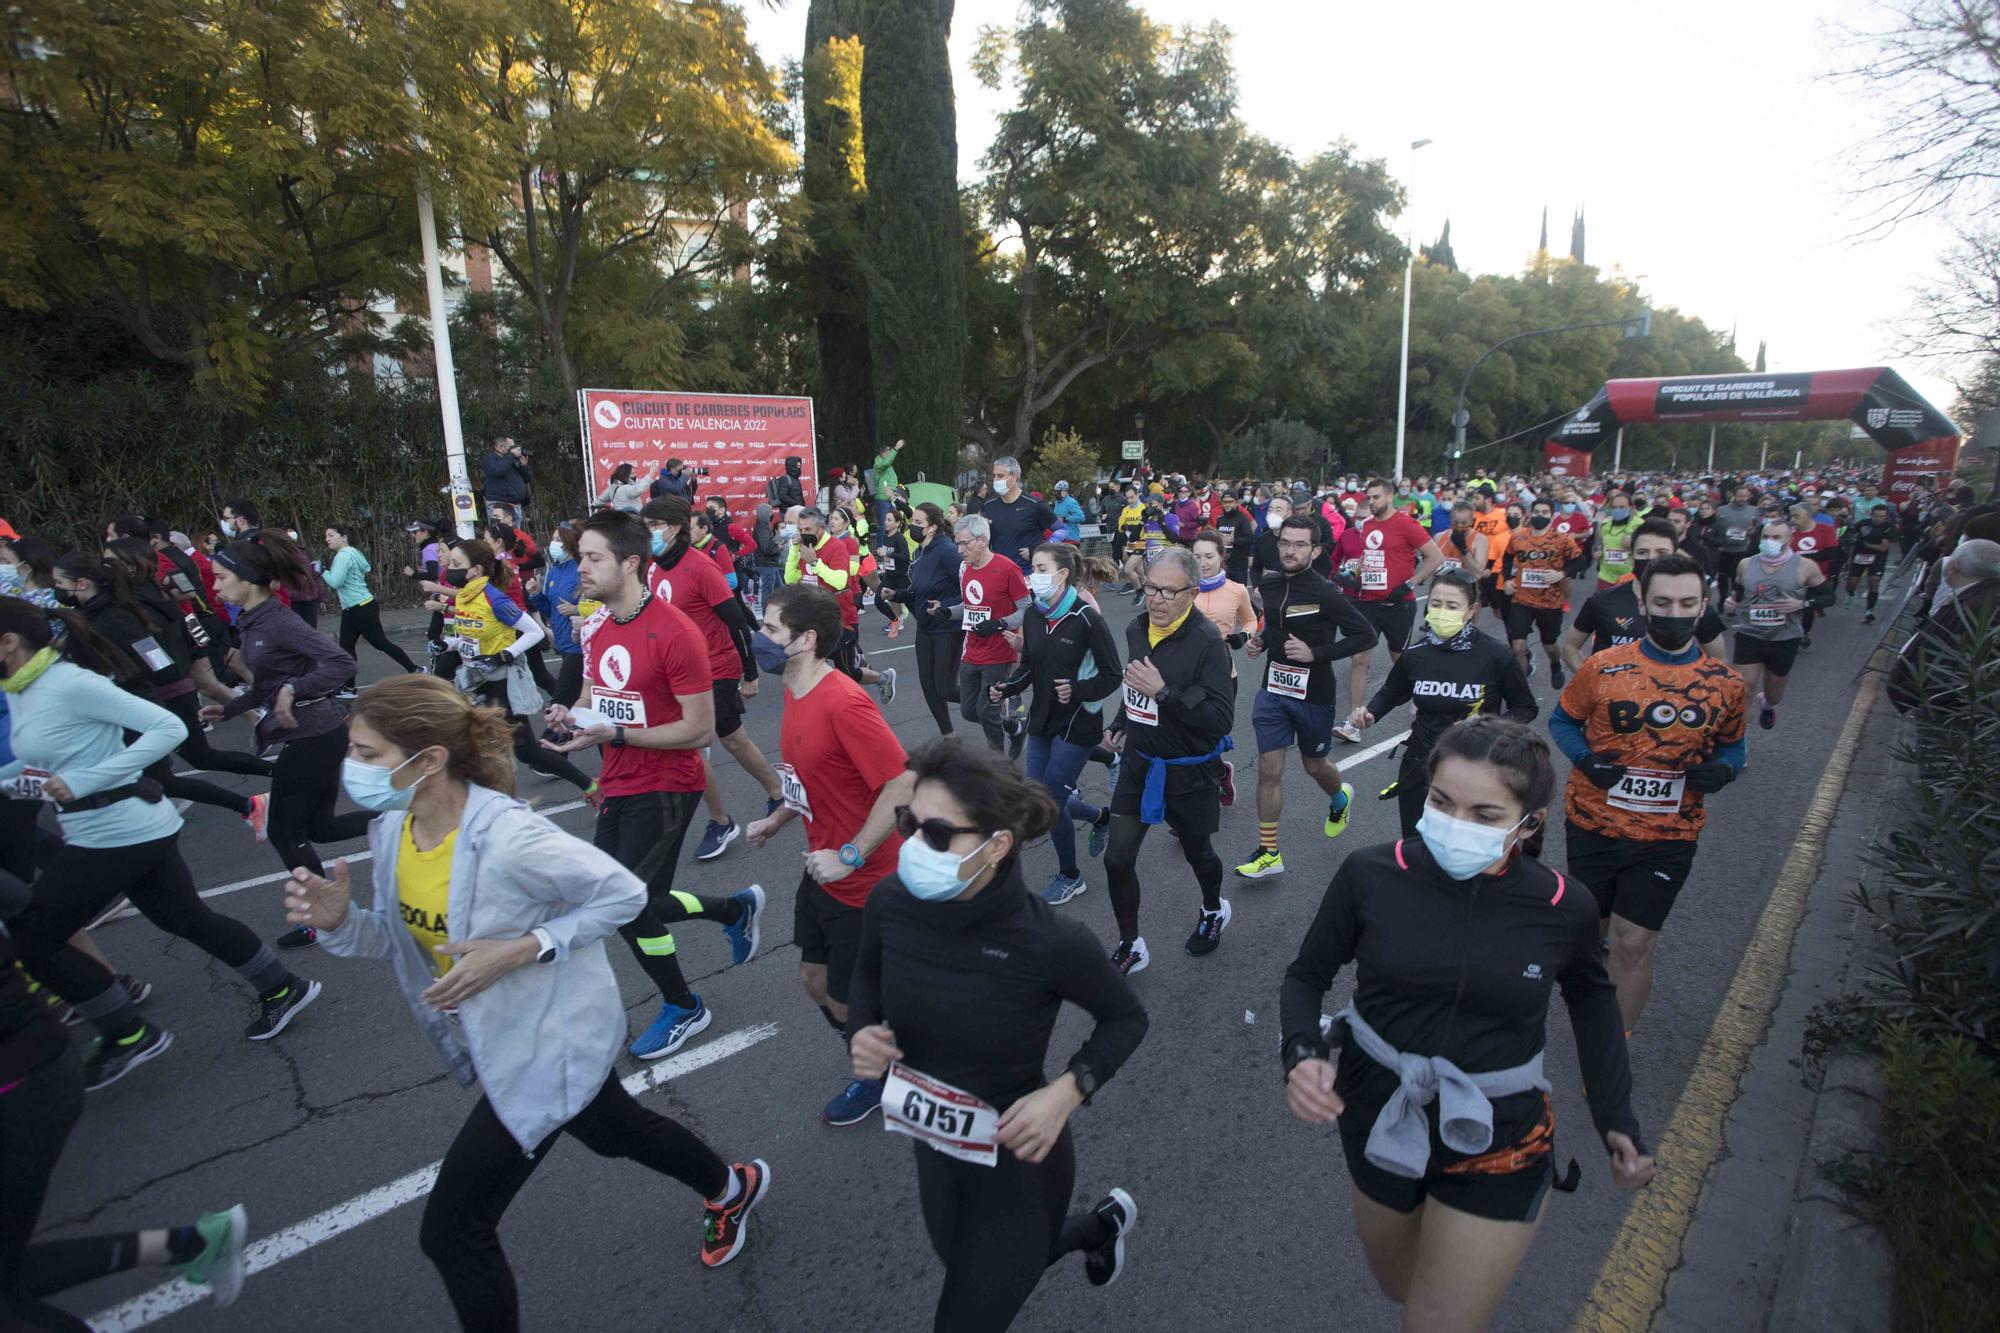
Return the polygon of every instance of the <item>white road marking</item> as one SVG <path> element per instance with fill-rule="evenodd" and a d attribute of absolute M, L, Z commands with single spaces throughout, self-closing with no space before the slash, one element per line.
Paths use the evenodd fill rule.
<path fill-rule="evenodd" d="M 434 1163 L 251 1243 L 245 1251 L 245 1276 L 261 1272 L 426 1195 L 433 1189 L 440 1163 Z M 648 1067 L 622 1080 L 627 1091 L 637 1096 L 676 1077 L 713 1064 L 776 1035 L 779 1026 L 769 1023 L 742 1029 Z M 97 1333 L 122 1333 L 144 1327 L 207 1298 L 205 1289 L 176 1278 L 89 1319 Z"/>
<path fill-rule="evenodd" d="M 1408 739 L 1411 733 L 1406 731 L 1350 755 L 1343 755 L 1331 750 L 1325 757 L 1339 766 L 1344 771 L 1349 768 L 1360 765 L 1393 749 Z"/>

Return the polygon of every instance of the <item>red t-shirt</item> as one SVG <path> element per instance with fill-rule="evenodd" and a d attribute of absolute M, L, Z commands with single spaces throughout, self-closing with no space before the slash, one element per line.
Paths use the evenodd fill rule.
<path fill-rule="evenodd" d="M 846 587 L 835 592 L 844 628 L 858 627 L 860 586 L 854 568 L 858 560 L 859 547 L 851 536 L 843 538 L 823 532 L 821 544 L 816 549 L 801 552 L 801 582 L 822 587 L 819 577 L 811 572 L 813 562 L 825 563 L 831 569 L 848 571 L 849 575 Z"/>
<path fill-rule="evenodd" d="M 656 593 L 686 615 L 700 631 L 706 648 L 709 665 L 715 680 L 739 679 L 742 672 L 741 660 L 731 635 L 714 608 L 734 597 L 722 577 L 704 551 L 688 548 L 671 570 L 663 570 L 656 561 L 653 568 L 662 574 L 654 585 Z"/>
<path fill-rule="evenodd" d="M 1025 579 L 1012 560 L 990 556 L 986 564 L 976 569 L 969 564 L 961 565 L 961 588 L 967 629 L 961 660 L 966 664 L 991 665 L 1011 662 L 1016 655 L 1001 633 L 981 638 L 971 628 L 989 619 L 1000 620 L 1015 613 L 1020 599 L 1029 595 Z"/>
<path fill-rule="evenodd" d="M 1414 572 L 1418 551 L 1432 540 L 1431 534 L 1406 513 L 1393 512 L 1386 518 L 1365 517 L 1345 532 L 1336 543 L 1336 557 L 1339 562 L 1358 561 L 1357 577 L 1360 581 L 1359 599 L 1367 601 L 1383 601 L 1396 585 L 1409 583 Z"/>
<path fill-rule="evenodd" d="M 734 556 L 727 546 L 720 540 L 712 536 L 706 546 L 693 548 L 700 554 L 708 558 L 725 580 L 725 588 L 727 576 L 735 572 Z"/>
<path fill-rule="evenodd" d="M 628 623 L 620 624 L 604 608 L 585 623 L 582 633 L 586 681 L 591 687 L 590 706 L 630 729 L 657 727 L 680 721 L 684 712 L 676 697 L 711 692 L 714 678 L 700 636 L 689 616 L 656 595 Z M 706 785 L 700 749 L 669 750 L 601 745 L 602 765 L 598 786 L 605 796 L 621 796 L 653 791 L 703 791 Z"/>
<path fill-rule="evenodd" d="M 802 697 L 784 692 L 780 742 L 788 792 L 796 778 L 811 814 L 805 821 L 808 849 L 836 851 L 853 840 L 866 821 L 882 789 L 907 768 L 904 748 L 867 692 L 842 672 L 829 671 Z M 878 881 L 895 871 L 902 839 L 894 830 L 854 873 L 824 887 L 835 900 L 859 910 Z"/>
<path fill-rule="evenodd" d="M 1791 541 L 1792 549 L 1802 555 L 1824 565 L 1837 553 L 1840 545 L 1839 535 L 1832 526 L 1817 522 L 1814 527 L 1804 532 L 1795 533 Z"/>
<path fill-rule="evenodd" d="M 1571 538 L 1582 548 L 1592 529 L 1591 519 L 1579 510 L 1579 512 L 1556 514 L 1552 526 L 1552 531 Z"/>

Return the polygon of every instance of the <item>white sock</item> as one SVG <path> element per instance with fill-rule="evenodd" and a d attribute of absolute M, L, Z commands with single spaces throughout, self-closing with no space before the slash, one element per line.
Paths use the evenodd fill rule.
<path fill-rule="evenodd" d="M 728 1171 L 728 1185 L 721 1197 L 708 1200 L 710 1206 L 725 1207 L 734 1202 L 743 1191 L 739 1174 L 732 1166 Z"/>

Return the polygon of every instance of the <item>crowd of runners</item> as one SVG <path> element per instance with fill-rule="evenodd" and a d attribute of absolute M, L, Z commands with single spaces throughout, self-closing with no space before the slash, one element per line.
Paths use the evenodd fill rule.
<path fill-rule="evenodd" d="M 548 518 L 491 495 L 476 537 L 412 520 L 403 564 L 374 569 L 346 523 L 268 524 L 253 498 L 222 503 L 219 525 L 114 513 L 84 547 L 11 513 L 0 529 L 0 1302 L 9 1329 L 86 1329 L 51 1298 L 107 1274 L 156 1265 L 236 1300 L 250 1227 L 241 1207 L 130 1234 L 36 1240 L 36 1219 L 87 1092 L 174 1075 L 173 1031 L 147 1007 L 155 987 L 94 941 L 91 929 L 125 904 L 241 978 L 246 1040 L 313 1044 L 314 953 L 375 958 L 451 1076 L 480 1095 L 444 1151 L 417 1236 L 466 1330 L 516 1329 L 520 1303 L 497 1225 L 559 1134 L 689 1186 L 704 1266 L 737 1259 L 775 1171 L 746 1144 L 713 1144 L 625 1091 L 618 1062 L 660 1060 L 699 1038 L 713 1014 L 683 973 L 675 935 L 716 928 L 735 966 L 759 955 L 773 911 L 789 914 L 802 991 L 827 1024 L 825 1122 L 882 1121 L 914 1142 L 916 1199 L 943 1270 L 936 1329 L 1006 1329 L 1049 1267 L 1077 1252 L 1093 1285 L 1120 1277 L 1144 1190 L 1129 1180 L 1078 1212 L 1071 1116 L 1102 1093 L 1148 1033 L 1142 981 L 1176 922 L 1195 961 L 1218 951 L 1235 915 L 1226 887 L 1287 874 L 1283 846 L 1345 835 L 1360 797 L 1340 766 L 1395 712 L 1412 709 L 1391 783 L 1402 837 L 1346 853 L 1279 987 L 1285 1101 L 1302 1122 L 1336 1123 L 1369 1270 L 1415 1328 L 1484 1327 L 1532 1241 L 1548 1190 L 1578 1186 L 1556 1159 L 1543 1044 L 1552 994 L 1566 1000 L 1591 1118 L 1615 1184 L 1638 1189 L 1654 1176 L 1626 1058 L 1651 990 L 1653 949 L 1692 873 L 1710 798 L 1730 799 L 1824 616 L 1877 620 L 1888 574 L 1994 578 L 2000 508 L 1927 484 L 1893 503 L 1870 470 L 1797 474 L 1208 482 L 1145 473 L 1032 495 L 1009 457 L 953 505 L 911 504 L 895 482 L 895 449 L 808 497 L 795 459 L 751 514 L 734 513 L 683 468 L 613 478 L 592 511 Z M 288 930 L 267 940 L 201 897 L 180 847 L 191 803 L 228 810 L 243 853 L 284 871 Z M 900 737 L 883 715 L 899 682 L 868 650 L 907 634 L 935 739 Z M 797 885 L 705 891 L 736 841 L 800 850 Z M 584 840 L 515 797 L 521 769 L 574 786 L 594 815 Z M 428 608 L 422 661 L 385 633 L 378 596 Z M 628 1031 L 614 935 L 658 1002 L 650 1023 Z M 1089 1012 L 1089 1036 L 1048 1076 L 1053 1027 L 1066 1000 Z M 1162 824 L 1190 873 L 1154 874 L 1142 904 L 1140 848 Z M 1066 910 L 1100 870 L 1115 927 L 1102 939 Z M 714 766 L 726 754 L 763 793 L 762 809 L 730 809 Z M 1325 800 L 1287 822 L 1283 788 L 1291 751 Z M 778 715 L 777 752 L 762 752 L 743 727 L 752 708 Z M 364 874 L 319 849 L 367 837 Z M 364 639 L 394 673 L 357 689 Z M 1353 1001 L 1329 1017 L 1324 997 L 1351 964 Z M 249 716 L 244 749 L 213 743 L 216 727 Z M 1542 855 L 1554 819 L 1564 821 L 1561 865 Z M 199 774 L 249 777 L 249 796 Z"/>

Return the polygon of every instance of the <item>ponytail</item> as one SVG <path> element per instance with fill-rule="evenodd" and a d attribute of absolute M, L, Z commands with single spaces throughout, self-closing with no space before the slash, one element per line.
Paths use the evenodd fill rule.
<path fill-rule="evenodd" d="M 36 651 L 53 645 L 64 659 L 127 687 L 144 686 L 149 673 L 135 657 L 96 631 L 82 613 L 68 609 L 48 610 L 20 598 L 0 597 L 0 633 L 17 633 Z M 62 627 L 58 639 L 55 625 Z"/>
<path fill-rule="evenodd" d="M 428 675 L 405 675 L 380 682 L 363 690 L 352 706 L 352 714 L 409 756 L 433 746 L 446 750 L 448 776 L 512 796 L 515 789 L 514 733 L 502 710 L 474 704 L 445 681 Z"/>
<path fill-rule="evenodd" d="M 56 570 L 72 578 L 86 579 L 110 596 L 111 600 L 133 617 L 152 634 L 162 633 L 164 629 L 155 614 L 136 600 L 126 564 L 120 560 L 106 561 L 82 551 L 71 551 L 56 562 Z"/>

